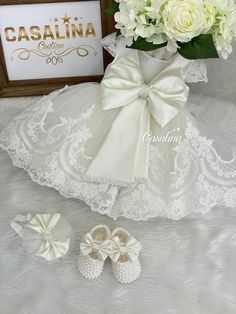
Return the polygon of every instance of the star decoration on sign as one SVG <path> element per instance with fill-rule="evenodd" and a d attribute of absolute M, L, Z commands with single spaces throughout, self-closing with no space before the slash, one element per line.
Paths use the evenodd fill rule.
<path fill-rule="evenodd" d="M 78 21 L 78 17 L 77 16 L 73 18 L 75 19 L 73 20 Z"/>
<path fill-rule="evenodd" d="M 71 17 L 69 17 L 65 14 L 66 15 L 62 18 L 60 19 L 62 19 L 64 24 L 69 23 L 70 23 L 70 21 Z"/>

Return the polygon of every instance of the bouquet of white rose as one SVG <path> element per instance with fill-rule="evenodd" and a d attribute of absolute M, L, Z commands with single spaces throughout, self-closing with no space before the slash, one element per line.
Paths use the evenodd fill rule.
<path fill-rule="evenodd" d="M 115 0 L 116 2 L 107 12 L 114 15 L 116 25 L 117 33 L 130 38 L 130 47 L 135 49 L 144 50 L 153 50 L 161 47 L 166 46 L 169 51 L 178 51 L 184 57 L 189 59 L 215 58 L 220 57 L 227 58 L 232 51 L 232 43 L 236 36 L 236 5 L 235 0 Z"/>

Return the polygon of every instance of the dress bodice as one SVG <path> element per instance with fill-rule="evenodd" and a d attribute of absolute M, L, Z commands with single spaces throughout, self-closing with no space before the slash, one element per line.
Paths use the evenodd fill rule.
<path fill-rule="evenodd" d="M 140 69 L 142 73 L 141 74 L 145 83 L 148 84 L 160 73 L 167 68 L 175 69 L 180 73 L 178 74 L 185 79 L 189 70 L 193 64 L 193 60 L 187 60 L 177 53 L 171 56 L 168 60 L 163 60 L 158 57 L 149 55 L 147 52 L 133 49 L 127 48 L 127 38 L 122 38 L 119 42 L 116 55 L 114 60 L 111 65 L 111 68 L 115 64 L 123 65 L 128 66 L 128 62 L 130 68 L 130 61 Z M 107 74 L 110 70 L 110 67 L 108 67 L 108 72 L 107 70 L 104 76 L 106 78 Z"/>
<path fill-rule="evenodd" d="M 157 73 L 164 69 L 164 67 L 171 63 L 175 58 L 179 59 L 183 58 L 177 54 L 171 57 L 170 53 L 168 53 L 164 47 L 163 48 L 156 50 L 150 52 L 138 51 L 143 73 L 144 78 L 146 82 L 150 81 Z M 121 37 L 123 36 L 116 37 L 115 32 L 105 37 L 102 41 L 103 46 L 116 60 L 123 55 L 127 54 L 131 49 L 126 48 L 129 43 L 128 39 Z M 203 82 L 208 82 L 207 74 L 207 70 L 205 62 L 201 60 L 190 61 L 186 60 L 191 63 L 191 65 L 186 74 L 186 82 L 190 83 Z M 166 60 L 163 60 L 163 56 Z"/>
<path fill-rule="evenodd" d="M 149 55 L 145 52 L 143 51 L 138 51 L 139 59 L 143 74 L 144 80 L 147 84 L 148 83 L 159 73 L 167 66 L 171 63 L 176 56 L 177 55 L 172 56 L 170 59 L 166 60 L 162 60 L 158 58 Z"/>

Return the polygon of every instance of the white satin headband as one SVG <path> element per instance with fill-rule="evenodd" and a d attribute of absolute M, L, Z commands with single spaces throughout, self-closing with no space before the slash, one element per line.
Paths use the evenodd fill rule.
<path fill-rule="evenodd" d="M 71 239 L 73 232 L 72 228 L 68 222 L 58 213 L 51 213 L 49 214 L 37 214 L 33 217 L 31 214 L 23 215 L 19 215 L 11 222 L 11 226 L 14 231 L 22 238 L 27 241 L 27 247 L 32 254 L 36 256 L 40 256 L 48 261 L 53 261 L 66 255 L 69 249 L 71 243 Z"/>

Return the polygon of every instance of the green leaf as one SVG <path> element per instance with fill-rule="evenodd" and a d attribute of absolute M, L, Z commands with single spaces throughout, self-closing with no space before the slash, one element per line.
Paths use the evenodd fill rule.
<path fill-rule="evenodd" d="M 117 29 L 116 32 L 116 37 L 120 36 L 121 34 L 121 33 L 120 29 Z"/>
<path fill-rule="evenodd" d="M 119 3 L 115 3 L 109 8 L 105 9 L 105 12 L 111 15 L 113 15 L 117 12 L 119 11 Z"/>
<path fill-rule="evenodd" d="M 204 59 L 215 58 L 219 58 L 213 39 L 212 35 L 210 34 L 202 34 L 197 37 L 193 38 L 190 42 L 186 43 L 182 43 L 178 42 L 179 47 L 178 51 L 180 55 L 187 59 L 193 60 L 194 59 Z"/>
<path fill-rule="evenodd" d="M 127 46 L 128 48 L 140 50 L 147 51 L 151 51 L 157 49 L 158 49 L 167 45 L 167 43 L 158 44 L 154 44 L 151 42 L 147 42 L 145 38 L 139 37 L 138 37 L 136 41 L 135 40 L 131 46 Z"/>

